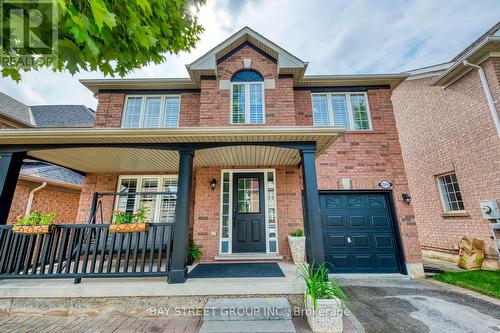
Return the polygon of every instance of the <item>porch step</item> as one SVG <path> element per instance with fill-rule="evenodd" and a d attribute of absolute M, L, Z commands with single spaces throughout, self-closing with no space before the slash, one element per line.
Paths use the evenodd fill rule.
<path fill-rule="evenodd" d="M 206 304 L 204 310 L 203 323 L 199 333 L 232 332 L 238 333 L 249 332 L 277 332 L 281 333 L 296 332 L 291 317 L 292 313 L 290 305 L 287 298 L 210 298 Z"/>
<path fill-rule="evenodd" d="M 248 261 L 269 260 L 282 260 L 284 256 L 274 254 L 258 253 L 236 253 L 232 254 L 225 254 L 214 257 L 216 261 Z"/>
<path fill-rule="evenodd" d="M 257 321 L 208 321 L 203 323 L 198 333 L 229 333 L 227 332 L 236 333 L 296 333 L 296 330 L 291 320 L 261 320 Z"/>

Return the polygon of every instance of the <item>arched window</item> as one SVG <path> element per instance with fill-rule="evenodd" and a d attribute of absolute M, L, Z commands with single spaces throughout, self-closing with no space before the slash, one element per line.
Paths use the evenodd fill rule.
<path fill-rule="evenodd" d="M 247 123 L 252 124 L 261 124 L 265 122 L 264 101 L 264 81 L 262 75 L 252 70 L 244 70 L 235 73 L 231 79 L 231 122 L 234 124 L 243 124 Z"/>

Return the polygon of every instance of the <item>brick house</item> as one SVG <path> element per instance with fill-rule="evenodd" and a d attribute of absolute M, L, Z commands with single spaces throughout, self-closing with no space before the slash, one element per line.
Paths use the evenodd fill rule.
<path fill-rule="evenodd" d="M 500 22 L 448 63 L 441 64 L 411 71 L 410 76 L 395 89 L 392 98 L 410 188 L 413 198 L 412 202 L 424 255 L 457 260 L 459 241 L 466 235 L 484 240 L 486 244 L 486 266 L 498 268 L 497 244 L 492 239 L 492 223 L 483 217 L 480 205 L 481 200 L 498 200 L 500 196 L 500 123 L 498 119 L 500 92 Z M 484 72 L 485 80 L 480 79 Z"/>
<path fill-rule="evenodd" d="M 10 224 L 15 223 L 17 215 L 25 215 L 29 206 L 31 211 L 35 210 L 42 211 L 54 211 L 57 215 L 56 222 L 75 223 L 83 180 L 83 176 L 77 172 L 41 161 L 25 159 L 21 168 L 7 222 Z M 94 112 L 82 105 L 46 105 L 28 106 L 0 91 L 0 129 L 19 128 L 43 128 L 66 127 L 92 127 L 94 120 Z"/>
<path fill-rule="evenodd" d="M 186 277 L 185 249 L 189 238 L 203 251 L 202 262 L 273 260 L 291 260 L 286 235 L 297 229 L 306 229 L 308 259 L 333 264 L 334 272 L 377 273 L 402 273 L 417 277 L 423 275 L 421 251 L 413 206 L 404 200 L 409 190 L 391 99 L 392 90 L 408 75 L 306 75 L 307 64 L 246 26 L 187 67 L 189 78 L 175 79 L 89 79 L 80 81 L 99 98 L 94 129 L 6 130 L 0 134 L 5 163 L 0 166 L 4 184 L 0 183 L 2 203 L 11 201 L 11 186 L 5 174 L 16 173 L 18 156 L 29 156 L 77 170 L 85 174 L 76 220 L 79 224 L 91 223 L 105 225 L 111 222 L 113 210 L 133 212 L 139 207 L 148 207 L 148 223 L 173 222 L 172 258 L 169 279 L 173 282 L 183 282 Z"/>

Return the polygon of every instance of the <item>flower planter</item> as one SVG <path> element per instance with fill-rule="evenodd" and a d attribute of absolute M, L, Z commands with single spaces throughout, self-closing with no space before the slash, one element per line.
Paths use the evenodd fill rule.
<path fill-rule="evenodd" d="M 148 230 L 148 224 L 144 223 L 133 223 L 131 224 L 111 224 L 109 227 L 109 232 L 116 233 L 124 233 L 139 232 L 143 232 Z"/>
<path fill-rule="evenodd" d="M 14 233 L 23 234 L 46 234 L 51 232 L 54 226 L 50 225 L 15 225 L 11 228 Z"/>
<path fill-rule="evenodd" d="M 343 329 L 343 310 L 341 305 L 342 303 L 340 299 L 317 299 L 317 308 L 315 311 L 312 299 L 308 295 L 306 307 L 306 314 L 307 320 L 313 332 L 324 333 L 341 333 Z"/>
<path fill-rule="evenodd" d="M 297 237 L 288 235 L 288 239 L 289 245 L 294 264 L 297 265 L 304 263 L 305 253 L 305 236 Z"/>

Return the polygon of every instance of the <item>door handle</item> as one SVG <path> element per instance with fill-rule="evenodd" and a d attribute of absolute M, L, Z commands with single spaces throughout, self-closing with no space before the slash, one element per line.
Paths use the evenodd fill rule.
<path fill-rule="evenodd" d="M 347 241 L 350 245 L 352 242 L 351 237 L 347 237 Z"/>

